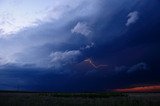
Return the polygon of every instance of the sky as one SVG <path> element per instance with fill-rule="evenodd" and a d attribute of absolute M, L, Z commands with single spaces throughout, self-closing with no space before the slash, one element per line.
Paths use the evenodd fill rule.
<path fill-rule="evenodd" d="M 160 69 L 159 65 L 160 61 L 160 36 L 159 38 L 160 30 L 160 1 L 158 0 L 114 0 L 36 0 L 0 0 L 0 78 L 0 90 L 14 90 L 37 91 L 71 92 L 84 92 L 107 91 L 117 90 L 121 91 L 133 87 L 133 89 L 145 86 L 160 86 Z"/>

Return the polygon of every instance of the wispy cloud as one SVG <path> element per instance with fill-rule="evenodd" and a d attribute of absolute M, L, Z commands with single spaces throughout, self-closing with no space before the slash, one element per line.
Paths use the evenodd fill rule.
<path fill-rule="evenodd" d="M 87 35 L 91 34 L 91 32 L 92 32 L 90 27 L 89 26 L 86 22 L 78 22 L 76 26 L 72 29 L 71 30 L 72 33 L 80 34 L 85 36 L 89 36 Z"/>
<path fill-rule="evenodd" d="M 130 73 L 138 71 L 147 70 L 148 70 L 148 65 L 146 63 L 140 62 L 142 63 L 137 63 L 139 64 L 134 65 L 131 67 L 130 68 L 127 72 Z"/>
<path fill-rule="evenodd" d="M 134 65 L 133 65 L 130 67 L 126 66 L 116 67 L 115 70 L 117 72 L 121 72 L 119 73 L 123 72 L 127 72 L 128 74 L 138 72 L 144 71 L 149 69 L 148 65 L 146 63 L 142 62 L 138 63 Z"/>
<path fill-rule="evenodd" d="M 128 17 L 128 19 L 126 25 L 126 26 L 130 26 L 132 24 L 136 23 L 136 22 L 139 18 L 139 12 L 135 11 L 134 12 L 130 12 L 127 17 Z"/>

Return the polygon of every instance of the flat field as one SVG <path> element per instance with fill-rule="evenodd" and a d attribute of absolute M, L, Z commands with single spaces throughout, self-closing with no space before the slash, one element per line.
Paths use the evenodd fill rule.
<path fill-rule="evenodd" d="M 160 93 L 38 93 L 20 92 L 0 92 L 0 106 L 160 106 Z"/>

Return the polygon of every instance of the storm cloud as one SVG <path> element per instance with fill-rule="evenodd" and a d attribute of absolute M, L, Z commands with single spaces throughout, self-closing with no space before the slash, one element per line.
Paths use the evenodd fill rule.
<path fill-rule="evenodd" d="M 107 89 L 130 86 L 136 84 L 151 83 L 160 82 L 159 72 L 160 52 L 159 48 L 160 44 L 159 30 L 160 20 L 159 22 L 160 15 L 156 13 L 160 12 L 160 4 L 158 0 L 151 1 L 149 0 L 142 1 L 138 0 L 106 0 L 59 0 L 55 1 L 51 0 L 41 1 L 37 0 L 33 1 L 32 0 L 22 1 L 19 0 L 14 3 L 9 0 L 5 0 L 0 6 L 0 16 L 2 16 L 0 22 L 0 69 L 0 89 L 11 89 L 16 90 L 18 85 L 21 90 L 54 91 L 104 91 Z M 107 67 L 95 68 L 92 65 L 85 61 L 88 59 L 93 60 L 94 65 L 107 65 Z"/>

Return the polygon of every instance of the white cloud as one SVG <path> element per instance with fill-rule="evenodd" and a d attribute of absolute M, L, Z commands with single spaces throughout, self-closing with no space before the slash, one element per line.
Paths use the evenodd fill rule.
<path fill-rule="evenodd" d="M 85 49 L 89 49 L 93 47 L 94 47 L 95 44 L 92 42 L 91 44 L 87 45 L 86 45 Z"/>
<path fill-rule="evenodd" d="M 130 13 L 129 13 L 127 17 L 128 17 L 128 19 L 126 25 L 126 26 L 130 26 L 132 24 L 136 23 L 136 22 L 139 18 L 139 12 L 135 11 Z"/>
<path fill-rule="evenodd" d="M 87 24 L 88 23 L 82 22 L 78 22 L 76 26 L 72 29 L 71 30 L 72 33 L 83 34 L 81 35 L 87 36 L 92 32 L 91 29 Z"/>
<path fill-rule="evenodd" d="M 52 66 L 55 68 L 61 68 L 63 66 L 71 64 L 75 62 L 76 62 L 77 58 L 77 57 L 81 55 L 81 52 L 78 50 L 72 50 L 72 51 L 58 52 L 54 52 L 50 54 Z"/>
<path fill-rule="evenodd" d="M 85 46 L 80 48 L 80 50 L 85 50 L 90 49 L 96 46 L 95 45 L 93 42 Z"/>

